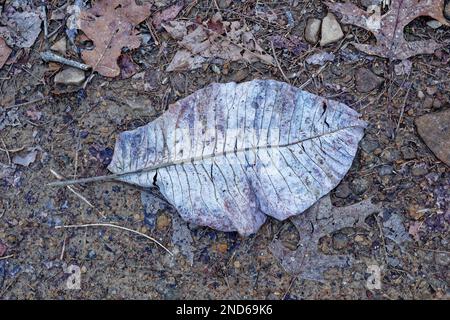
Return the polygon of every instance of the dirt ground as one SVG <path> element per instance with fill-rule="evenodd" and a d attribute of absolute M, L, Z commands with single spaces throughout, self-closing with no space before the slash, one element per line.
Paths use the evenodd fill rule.
<path fill-rule="evenodd" d="M 450 169 L 434 155 L 417 134 L 414 119 L 424 114 L 450 108 L 450 52 L 448 47 L 438 50 L 432 55 L 411 57 L 412 69 L 409 75 L 395 75 L 393 62 L 361 53 L 348 43 L 356 39 L 360 42 L 374 41 L 369 32 L 349 25 L 341 25 L 348 38 L 325 47 L 308 46 L 298 55 L 286 49 L 275 49 L 280 67 L 260 63 L 205 63 L 202 69 L 184 72 L 165 72 L 166 68 L 179 46 L 164 31 L 158 31 L 159 45 L 147 36 L 147 42 L 131 54 L 142 73 L 130 79 L 108 78 L 97 75 L 82 89 L 56 86 L 52 80 L 57 71 L 41 60 L 39 55 L 44 45 L 42 34 L 30 50 L 23 50 L 17 61 L 0 69 L 0 112 L 15 118 L 15 122 L 0 129 L 0 163 L 7 165 L 12 157 L 36 150 L 37 159 L 28 166 L 17 166 L 0 179 L 0 243 L 7 248 L 0 261 L 0 299 L 400 299 L 449 299 L 449 277 Z M 55 180 L 50 169 L 68 178 L 108 174 L 107 166 L 111 158 L 117 133 L 146 124 L 164 111 L 168 105 L 213 82 L 240 82 L 255 79 L 275 79 L 285 81 L 280 68 L 294 86 L 305 84 L 321 67 L 305 63 L 307 57 L 322 50 L 336 53 L 335 61 L 326 65 L 304 90 L 343 102 L 360 112 L 369 125 L 351 169 L 340 185 L 331 194 L 334 205 L 343 206 L 368 198 L 384 207 L 378 218 L 371 217 L 365 230 L 347 228 L 325 237 L 321 243 L 321 250 L 329 255 L 348 253 L 357 261 L 347 268 L 334 268 L 325 272 L 323 281 L 305 280 L 285 272 L 268 247 L 275 237 L 282 239 L 286 246 L 295 249 L 299 236 L 290 222 L 269 219 L 255 235 L 244 238 L 235 233 L 224 233 L 207 228 L 189 225 L 193 241 L 193 266 L 181 253 L 172 257 L 151 241 L 124 231 L 108 228 L 56 229 L 55 226 L 85 223 L 113 223 L 151 235 L 172 250 L 173 214 L 160 209 L 155 217 L 145 211 L 141 201 L 141 190 L 133 186 L 117 182 L 85 184 L 80 192 L 94 207 L 89 206 L 67 188 L 47 187 L 47 183 Z M 271 53 L 270 37 L 277 35 L 294 35 L 302 38 L 307 17 L 323 18 L 328 11 L 321 1 L 293 1 L 234 1 L 229 5 L 219 3 L 224 19 L 245 21 L 267 53 Z M 426 24 L 429 19 L 420 17 L 406 28 L 406 38 L 432 39 L 450 43 L 449 27 L 434 29 Z M 399 217 L 409 239 L 400 246 L 394 245 L 383 233 L 382 222 L 391 213 Z M 206 19 L 217 11 L 216 1 L 197 1 L 190 11 L 181 11 L 180 16 L 187 19 Z M 365 67 L 382 79 L 378 88 L 366 93 L 359 92 L 355 73 Z M 81 289 L 69 290 L 67 286 L 69 265 L 79 266 L 81 273 Z M 369 265 L 380 267 L 381 289 L 372 289 L 367 287 Z M 274 23 L 254 13 L 257 8 L 278 15 Z M 50 1 L 49 9 L 58 7 L 66 1 Z M 411 226 L 420 226 L 417 233 L 411 234 Z M 139 28 L 148 35 L 143 23 Z"/>

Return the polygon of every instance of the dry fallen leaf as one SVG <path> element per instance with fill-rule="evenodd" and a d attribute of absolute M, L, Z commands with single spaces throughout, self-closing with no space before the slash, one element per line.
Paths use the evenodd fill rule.
<path fill-rule="evenodd" d="M 269 64 L 273 64 L 273 57 L 265 53 L 256 40 L 251 32 L 246 30 L 246 26 L 242 26 L 239 21 L 233 21 L 231 22 L 223 21 L 221 16 L 218 12 L 209 20 L 202 24 L 186 21 L 172 21 L 162 25 L 165 29 L 179 44 L 183 49 L 178 50 L 167 68 L 167 71 L 182 71 L 195 69 L 201 67 L 201 64 L 212 59 L 220 59 L 224 61 L 245 61 L 250 62 L 261 61 Z"/>
<path fill-rule="evenodd" d="M 27 5 L 27 2 L 14 2 L 4 8 L 3 12 L 0 18 L 0 35 L 10 47 L 29 48 L 34 44 L 41 31 L 41 25 L 42 21 L 38 10 Z"/>
<path fill-rule="evenodd" d="M 319 281 L 323 281 L 323 272 L 332 267 L 348 267 L 353 261 L 353 257 L 346 255 L 328 255 L 320 252 L 319 245 L 320 239 L 346 227 L 365 227 L 365 219 L 370 215 L 381 210 L 380 206 L 371 203 L 370 199 L 345 207 L 334 207 L 328 194 L 321 199 L 312 207 L 302 214 L 291 218 L 291 221 L 299 232 L 300 239 L 296 250 L 289 250 L 283 245 L 281 240 L 275 239 L 270 246 L 271 252 L 280 262 L 285 271 L 291 274 L 297 275 L 301 278 Z"/>
<path fill-rule="evenodd" d="M 12 51 L 7 45 L 3 38 L 0 38 L 0 67 L 1 69 L 6 62 L 8 58 Z"/>
<path fill-rule="evenodd" d="M 178 4 L 174 4 L 167 8 L 155 14 L 154 15 L 152 19 L 152 23 L 157 30 L 161 29 L 162 27 L 162 23 L 164 23 L 172 20 L 175 19 L 184 6 L 181 2 L 181 4 L 176 3 Z"/>
<path fill-rule="evenodd" d="M 92 8 L 82 11 L 79 16 L 79 29 L 83 31 L 87 37 L 93 41 L 94 47 L 92 50 L 83 50 L 82 57 L 85 62 L 92 66 L 93 70 L 106 77 L 117 77 L 120 73 L 120 69 L 117 62 L 123 48 L 135 49 L 140 46 L 141 40 L 135 27 L 149 16 L 150 12 L 151 4 L 136 5 L 135 0 L 115 0 L 111 1 L 104 0 L 96 1 Z"/>
<path fill-rule="evenodd" d="M 377 41 L 376 45 L 352 43 L 356 48 L 370 55 L 375 55 L 393 60 L 398 59 L 403 60 L 415 55 L 424 54 L 431 54 L 442 45 L 432 40 L 406 41 L 403 33 L 406 26 L 415 19 L 421 16 L 429 16 L 443 24 L 448 26 L 449 22 L 443 15 L 444 0 L 392 0 L 389 9 L 385 14 L 381 14 L 381 8 L 375 5 L 370 7 L 366 11 L 349 2 L 341 3 L 325 2 L 331 11 L 341 14 L 343 23 L 350 24 L 363 28 L 373 33 Z"/>
<path fill-rule="evenodd" d="M 175 103 L 160 117 L 146 125 L 120 134 L 116 143 L 113 157 L 108 169 L 117 175 L 115 179 L 145 187 L 158 186 L 162 194 L 178 211 L 184 220 L 224 231 L 237 231 L 244 236 L 255 233 L 269 215 L 280 220 L 302 213 L 323 196 L 335 188 L 351 166 L 366 125 L 364 121 L 359 120 L 359 114 L 344 104 L 309 93 L 284 83 L 272 80 L 255 80 L 244 83 L 212 84 Z"/>

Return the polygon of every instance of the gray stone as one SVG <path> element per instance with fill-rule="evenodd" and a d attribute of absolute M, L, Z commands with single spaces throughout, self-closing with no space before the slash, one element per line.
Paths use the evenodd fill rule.
<path fill-rule="evenodd" d="M 366 93 L 370 92 L 377 88 L 384 82 L 383 78 L 376 75 L 370 70 L 366 68 L 359 68 L 356 73 L 355 78 L 356 84 L 356 88 L 359 92 Z"/>
<path fill-rule="evenodd" d="M 363 178 L 357 178 L 351 182 L 351 186 L 350 186 L 353 192 L 358 195 L 362 195 L 368 189 L 370 185 L 369 181 L 368 181 Z"/>
<path fill-rule="evenodd" d="M 335 234 L 334 234 L 332 239 L 332 243 L 333 247 L 335 250 L 339 250 L 343 249 L 348 245 L 349 241 L 348 237 L 344 234 L 340 232 L 339 232 Z"/>
<path fill-rule="evenodd" d="M 51 50 L 62 54 L 64 55 L 65 54 L 67 49 L 66 46 L 66 39 L 67 38 L 63 37 L 60 39 L 50 47 Z"/>
<path fill-rule="evenodd" d="M 449 266 L 450 262 L 450 255 L 447 253 L 444 252 L 440 253 L 436 253 L 435 258 L 435 260 L 438 265 L 445 266 Z"/>
<path fill-rule="evenodd" d="M 419 164 L 412 167 L 411 172 L 413 176 L 422 176 L 427 174 L 428 172 L 428 170 L 425 164 Z"/>
<path fill-rule="evenodd" d="M 361 147 L 363 151 L 367 153 L 371 153 L 379 147 L 379 145 L 377 141 L 364 139 L 361 143 Z"/>
<path fill-rule="evenodd" d="M 433 29 L 437 29 L 441 27 L 442 25 L 439 21 L 435 20 L 431 20 L 426 23 L 426 24 Z"/>
<path fill-rule="evenodd" d="M 350 187 L 349 187 L 348 183 L 344 182 L 340 184 L 339 184 L 335 191 L 335 195 L 336 197 L 344 199 L 348 197 L 351 193 Z"/>
<path fill-rule="evenodd" d="M 378 171 L 379 171 L 379 175 L 381 176 L 385 176 L 390 175 L 393 173 L 393 166 L 389 165 L 384 165 L 380 167 Z"/>
<path fill-rule="evenodd" d="M 316 44 L 319 40 L 319 35 L 321 23 L 321 20 L 316 18 L 308 18 L 304 33 L 304 37 L 306 41 L 312 44 Z"/>
<path fill-rule="evenodd" d="M 58 84 L 71 85 L 79 85 L 83 82 L 85 78 L 85 74 L 82 70 L 74 68 L 67 68 L 55 75 L 54 82 Z"/>
<path fill-rule="evenodd" d="M 408 147 L 402 147 L 401 150 L 402 155 L 404 160 L 411 160 L 416 158 L 415 152 L 412 148 Z"/>
<path fill-rule="evenodd" d="M 328 13 L 326 17 L 322 20 L 321 35 L 321 39 L 320 44 L 322 47 L 340 40 L 344 37 L 344 34 L 339 23 L 336 18 L 332 13 Z"/>

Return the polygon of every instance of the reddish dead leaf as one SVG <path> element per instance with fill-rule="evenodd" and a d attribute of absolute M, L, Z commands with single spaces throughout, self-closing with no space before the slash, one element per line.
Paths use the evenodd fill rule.
<path fill-rule="evenodd" d="M 0 68 L 2 68 L 9 56 L 12 51 L 7 45 L 3 38 L 0 38 Z"/>
<path fill-rule="evenodd" d="M 170 21 L 176 18 L 180 11 L 183 9 L 184 5 L 182 4 L 175 4 L 171 6 L 159 12 L 158 12 L 153 16 L 152 21 L 153 24 L 156 29 L 161 29 L 162 27 L 162 23 Z"/>
<path fill-rule="evenodd" d="M 117 77 L 120 73 L 120 69 L 117 62 L 123 48 L 135 49 L 140 46 L 141 40 L 135 28 L 138 24 L 145 20 L 150 13 L 151 4 L 137 5 L 134 0 L 114 0 L 110 1 L 102 0 L 98 0 L 93 7 L 80 13 L 79 27 L 94 44 L 93 50 L 86 50 L 82 52 L 82 57 L 85 62 L 92 66 L 93 70 L 106 77 Z"/>
<path fill-rule="evenodd" d="M 126 79 L 131 77 L 136 74 L 139 70 L 139 66 L 132 60 L 131 56 L 126 54 L 122 54 L 119 58 L 118 60 L 118 64 L 120 67 L 120 78 L 122 79 Z"/>
<path fill-rule="evenodd" d="M 380 6 L 371 6 L 365 11 L 353 4 L 348 2 L 344 3 L 325 2 L 331 11 L 341 14 L 343 23 L 350 24 L 363 28 L 373 33 L 377 41 L 376 45 L 352 43 L 357 49 L 371 55 L 375 55 L 393 60 L 398 59 L 403 60 L 415 55 L 424 54 L 433 54 L 435 50 L 442 46 L 433 40 L 406 41 L 403 33 L 406 26 L 415 19 L 421 16 L 428 16 L 448 26 L 449 22 L 443 15 L 444 0 L 392 0 L 388 11 L 382 15 Z"/>

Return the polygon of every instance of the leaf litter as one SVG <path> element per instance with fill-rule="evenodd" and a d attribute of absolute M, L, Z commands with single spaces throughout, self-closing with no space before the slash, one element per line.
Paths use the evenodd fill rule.
<path fill-rule="evenodd" d="M 9 47 L 30 48 L 35 42 L 41 31 L 41 26 L 42 20 L 38 9 L 34 9 L 28 1 L 15 1 L 5 7 L 0 18 L 0 38 L 3 38 L 6 43 Z M 0 57 L 1 55 L 1 44 L 0 42 Z"/>
<path fill-rule="evenodd" d="M 373 5 L 368 7 L 367 11 L 365 11 L 354 4 L 347 2 L 343 3 L 325 2 L 329 9 L 334 12 L 342 15 L 341 21 L 346 24 L 351 24 L 370 31 L 376 37 L 376 44 L 374 45 L 351 42 L 356 48 L 370 55 L 374 55 L 394 60 L 398 59 L 403 60 L 416 55 L 425 54 L 433 54 L 435 50 L 440 49 L 442 45 L 433 40 L 429 40 L 407 41 L 404 36 L 404 28 L 415 19 L 422 16 L 428 16 L 438 21 L 444 25 L 450 26 L 449 21 L 443 16 L 444 0 L 390 0 L 389 10 L 383 15 L 381 11 L 381 6 Z"/>
<path fill-rule="evenodd" d="M 163 24 L 164 29 L 175 39 L 182 48 L 176 52 L 166 71 L 181 71 L 197 69 L 201 67 L 203 63 L 212 61 L 220 63 L 235 61 L 245 61 L 250 63 L 260 61 L 274 66 L 274 60 L 272 56 L 266 53 L 258 43 L 253 34 L 246 25 L 241 25 L 240 21 L 224 21 L 220 13 L 216 13 L 212 18 L 201 23 L 179 20 L 171 21 L 167 23 Z"/>

